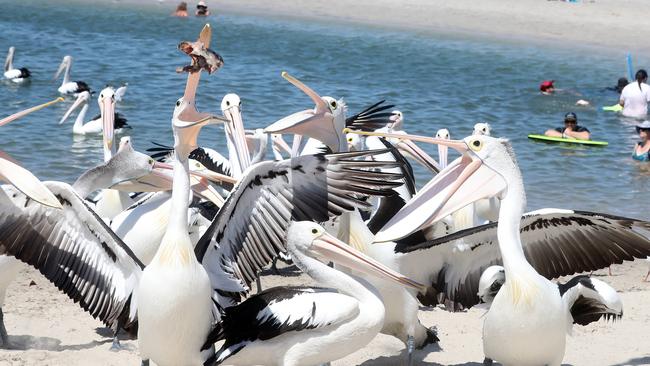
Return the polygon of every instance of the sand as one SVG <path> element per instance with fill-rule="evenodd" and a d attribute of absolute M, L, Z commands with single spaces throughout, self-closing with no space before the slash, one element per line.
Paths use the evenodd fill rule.
<path fill-rule="evenodd" d="M 136 340 L 122 340 L 125 350 L 116 353 L 109 351 L 111 343 L 110 332 L 52 286 L 34 270 L 26 268 L 8 290 L 7 300 L 4 308 L 6 323 L 11 341 L 19 346 L 20 350 L 0 351 L 0 366 L 13 365 L 139 365 Z M 601 321 L 585 327 L 575 326 L 573 336 L 568 338 L 567 350 L 565 360 L 565 365 L 650 365 L 650 350 L 645 334 L 650 328 L 650 311 L 646 305 L 650 300 L 650 284 L 641 281 L 648 268 L 646 260 L 612 266 L 613 276 L 608 276 L 606 270 L 595 272 L 595 276 L 611 285 L 619 291 L 624 305 L 624 316 L 622 321 L 614 323 Z M 483 309 L 473 309 L 466 312 L 450 313 L 440 309 L 429 309 L 421 308 L 420 319 L 427 326 L 437 326 L 441 342 L 437 345 L 431 345 L 416 353 L 416 365 L 481 365 L 483 360 L 481 334 Z M 403 365 L 405 360 L 402 343 L 389 336 L 378 335 L 368 346 L 345 358 L 332 363 L 333 366 L 363 365 L 368 366 L 388 366 Z M 285 269 L 286 277 L 268 275 L 263 277 L 263 287 L 285 284 L 309 283 L 304 275 Z"/>
<path fill-rule="evenodd" d="M 258 0 L 209 0 L 209 4 L 214 14 L 225 13 L 245 14 L 316 20 L 334 25 L 338 23 L 361 24 L 394 29 L 406 29 L 414 31 L 477 37 L 486 37 L 526 44 L 550 44 L 564 47 L 593 48 L 616 53 L 648 54 L 650 47 L 647 37 L 650 32 L 650 24 L 647 20 L 647 0 L 588 0 L 574 3 L 552 0 L 410 0 L 403 1 L 377 0 L 331 0 L 327 1 L 293 0 L 274 1 Z M 164 4 L 174 7 L 175 0 L 165 0 Z"/>

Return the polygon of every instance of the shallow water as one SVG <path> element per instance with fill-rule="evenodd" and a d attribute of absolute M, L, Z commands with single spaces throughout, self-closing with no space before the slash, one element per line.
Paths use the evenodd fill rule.
<path fill-rule="evenodd" d="M 526 183 L 529 209 L 556 207 L 592 210 L 649 219 L 643 199 L 648 191 L 650 165 L 637 163 L 629 157 L 636 138 L 632 122 L 599 108 L 617 102 L 618 94 L 603 89 L 625 74 L 625 53 L 599 54 L 587 51 L 548 48 L 495 41 L 454 39 L 446 36 L 391 31 L 361 27 L 320 24 L 245 16 L 218 15 L 207 18 L 213 27 L 213 47 L 225 58 L 225 66 L 214 76 L 203 75 L 198 98 L 199 110 L 217 112 L 224 93 L 235 92 L 241 96 L 246 127 L 261 127 L 298 110 L 313 107 L 309 99 L 280 77 L 281 70 L 289 71 L 323 95 L 345 98 L 351 113 L 384 98 L 404 112 L 406 129 L 411 133 L 433 135 L 439 127 L 449 128 L 454 139 L 468 135 L 476 121 L 487 121 L 493 126 L 493 134 L 511 139 Z M 175 100 L 182 95 L 185 77 L 173 71 L 188 59 L 175 48 L 179 40 L 194 40 L 206 20 L 169 18 L 169 3 L 141 8 L 119 4 L 80 5 L 72 2 L 0 1 L 0 51 L 16 46 L 15 67 L 29 66 L 34 78 L 26 85 L 0 84 L 1 116 L 55 98 L 60 81 L 51 80 L 63 55 L 73 55 L 72 78 L 86 81 L 96 92 L 106 84 L 130 83 L 124 102 L 118 108 L 128 119 L 136 148 L 143 152 L 153 141 L 171 144 L 170 118 Z M 70 99 L 0 129 L 1 147 L 42 179 L 71 181 L 102 158 L 100 137 L 73 137 L 71 130 L 75 115 L 64 125 L 56 124 L 74 99 Z M 610 141 L 607 148 L 569 146 L 532 142 L 525 135 L 560 125 L 566 111 L 576 111 L 580 123 L 591 129 L 594 139 Z M 224 138 L 220 128 L 204 129 L 201 142 L 224 150 Z M 536 89 L 542 79 L 555 79 L 564 92 L 554 96 L 541 96 Z M 429 178 L 426 172 L 416 166 L 420 186 Z M 576 99 L 588 99 L 591 107 L 574 107 Z M 98 113 L 98 105 L 93 100 L 87 119 Z M 435 155 L 435 146 L 421 146 Z M 639 65 L 648 60 L 634 60 Z"/>

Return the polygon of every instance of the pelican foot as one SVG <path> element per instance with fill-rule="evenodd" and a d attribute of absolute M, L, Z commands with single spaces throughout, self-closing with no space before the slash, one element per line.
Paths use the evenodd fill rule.
<path fill-rule="evenodd" d="M 483 365 L 485 366 L 489 366 L 493 365 L 493 360 L 489 358 L 485 357 L 487 358 L 484 358 Z"/>
<path fill-rule="evenodd" d="M 149 366 L 150 364 L 149 360 L 148 359 L 146 360 L 142 360 L 141 362 L 141 366 Z"/>
<path fill-rule="evenodd" d="M 122 350 L 123 349 L 118 338 L 117 334 L 115 334 L 114 338 L 113 336 L 112 344 L 109 350 L 110 351 L 114 352 L 118 352 Z"/>

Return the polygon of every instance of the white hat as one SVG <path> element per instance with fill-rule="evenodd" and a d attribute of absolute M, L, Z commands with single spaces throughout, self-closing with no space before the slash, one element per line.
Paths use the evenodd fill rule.
<path fill-rule="evenodd" d="M 646 120 L 642 122 L 637 124 L 636 126 L 637 132 L 641 129 L 650 129 L 650 121 Z"/>
<path fill-rule="evenodd" d="M 197 5 L 197 7 L 200 6 L 207 7 L 206 3 L 204 2 L 206 1 L 199 1 Z"/>

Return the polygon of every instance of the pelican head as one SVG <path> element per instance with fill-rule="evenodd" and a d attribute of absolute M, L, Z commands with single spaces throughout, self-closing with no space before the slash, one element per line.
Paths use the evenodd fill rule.
<path fill-rule="evenodd" d="M 77 95 L 77 99 L 75 101 L 63 116 L 59 122 L 59 124 L 63 124 L 69 117 L 72 113 L 75 110 L 79 107 L 89 102 L 91 96 L 90 92 L 86 91 L 83 91 Z"/>
<path fill-rule="evenodd" d="M 192 97 L 188 98 L 184 96 L 177 100 L 175 106 L 172 118 L 172 127 L 175 137 L 175 149 L 178 156 L 187 158 L 192 150 L 196 149 L 198 145 L 197 141 L 199 133 L 202 127 L 212 124 L 229 123 L 230 121 L 223 117 L 211 115 L 210 114 L 198 112 L 195 107 L 194 98 Z"/>
<path fill-rule="evenodd" d="M 72 57 L 68 55 L 67 55 L 63 57 L 61 64 L 60 64 L 54 77 L 54 79 L 57 79 L 62 72 L 66 69 L 70 69 L 72 62 Z"/>
<path fill-rule="evenodd" d="M 399 131 L 403 130 L 403 115 L 401 111 L 397 110 L 392 110 L 392 114 L 389 118 L 392 122 L 388 123 L 387 127 L 391 130 L 395 131 Z"/>
<path fill-rule="evenodd" d="M 107 86 L 99 93 L 98 100 L 102 122 L 105 157 L 106 158 L 110 159 L 111 151 L 113 151 L 115 106 L 115 92 L 113 88 L 109 86 Z"/>
<path fill-rule="evenodd" d="M 327 96 L 322 97 L 302 82 L 283 71 L 282 76 L 312 99 L 315 104 L 314 110 L 306 110 L 295 113 L 280 120 L 267 127 L 264 131 L 267 133 L 292 133 L 298 135 L 304 135 L 319 140 L 329 147 L 334 151 L 340 151 L 345 148 L 345 136 L 342 129 L 345 128 L 345 117 L 346 107 L 344 102 Z"/>
<path fill-rule="evenodd" d="M 346 138 L 348 146 L 348 150 L 351 151 L 359 151 L 364 150 L 364 140 L 360 135 L 354 134 L 346 134 Z"/>
<path fill-rule="evenodd" d="M 426 287 L 398 273 L 355 249 L 328 233 L 319 225 L 312 222 L 304 221 L 302 222 L 292 222 L 288 228 L 287 237 L 287 247 L 290 253 L 303 253 L 313 257 L 321 258 L 325 261 L 332 261 L 345 267 L 377 277 L 381 279 L 387 278 L 401 285 L 413 288 L 421 292 L 426 292 Z"/>
<path fill-rule="evenodd" d="M 241 112 L 241 101 L 239 96 L 233 93 L 229 93 L 224 96 L 221 103 L 221 110 L 223 114 L 229 121 L 225 126 L 230 150 L 234 152 L 233 156 L 228 156 L 231 162 L 231 166 L 236 166 L 241 174 L 251 163 L 250 155 L 246 141 Z"/>
<path fill-rule="evenodd" d="M 491 134 L 491 127 L 489 123 L 485 122 L 479 122 L 474 125 L 473 135 L 483 135 L 490 136 Z"/>

